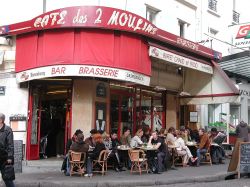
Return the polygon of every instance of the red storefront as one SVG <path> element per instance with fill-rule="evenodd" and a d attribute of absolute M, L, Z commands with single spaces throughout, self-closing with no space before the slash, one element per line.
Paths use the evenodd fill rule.
<path fill-rule="evenodd" d="M 16 35 L 16 75 L 18 83 L 29 82 L 29 116 L 27 132 L 27 160 L 38 159 L 40 150 L 39 143 L 42 137 L 51 136 L 50 143 L 51 156 L 56 156 L 52 149 L 64 150 L 65 143 L 75 130 L 79 128 L 88 133 L 91 128 L 96 128 L 107 131 L 116 130 L 120 136 L 124 127 L 129 127 L 134 133 L 140 125 L 146 125 L 153 130 L 179 124 L 180 93 L 189 85 L 184 84 L 184 80 L 189 79 L 186 74 L 193 78 L 205 74 L 203 78 L 212 79 L 215 69 L 219 69 L 212 60 L 220 58 L 220 54 L 202 46 L 159 29 L 142 17 L 126 11 L 105 7 L 86 6 L 82 7 L 72 7 L 55 10 L 39 16 L 29 21 L 0 27 L 0 35 Z M 184 99 L 184 104 L 190 102 L 190 98 L 202 98 L 223 96 L 221 92 L 214 94 L 211 90 L 205 93 L 188 91 L 192 94 Z M 237 91 L 232 87 L 225 94 L 230 97 L 237 95 Z M 187 70 L 185 76 L 183 70 Z M 227 77 L 224 78 L 227 83 Z"/>

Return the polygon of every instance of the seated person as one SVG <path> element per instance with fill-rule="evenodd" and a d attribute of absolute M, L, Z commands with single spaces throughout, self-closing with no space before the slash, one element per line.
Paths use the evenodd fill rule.
<path fill-rule="evenodd" d="M 218 144 L 213 141 L 220 138 L 223 140 L 225 137 L 225 135 L 221 133 L 222 135 L 223 136 L 219 137 L 218 132 L 216 128 L 212 128 L 211 130 L 211 134 L 209 138 L 211 143 L 213 144 L 210 146 L 210 150 L 212 161 L 213 164 L 217 164 L 219 163 L 223 164 L 223 163 L 222 159 L 223 160 L 225 156 L 225 152 L 223 148 Z"/>
<path fill-rule="evenodd" d="M 186 167 L 188 164 L 190 159 L 193 164 L 197 159 L 198 158 L 194 158 L 189 149 L 185 144 L 184 139 L 182 138 L 184 133 L 186 132 L 184 131 L 179 131 L 177 134 L 177 140 L 175 142 L 176 147 L 177 145 L 176 151 L 177 149 L 177 154 L 180 156 L 184 156 L 183 162 L 183 166 Z"/>
<path fill-rule="evenodd" d="M 71 150 L 75 152 L 83 152 L 87 153 L 89 149 L 89 145 L 88 144 L 84 142 L 84 136 L 82 132 L 83 131 L 79 131 L 78 133 L 77 131 L 75 142 L 74 141 L 70 147 L 70 151 Z"/>
<path fill-rule="evenodd" d="M 141 138 L 143 135 L 143 130 L 142 129 L 138 129 L 135 136 L 132 138 L 130 143 L 130 147 L 134 148 L 142 145 L 143 143 L 141 139 Z"/>
<path fill-rule="evenodd" d="M 114 169 L 114 170 L 118 172 L 121 171 L 122 171 L 122 169 L 120 161 L 120 157 L 117 150 L 117 147 L 121 145 L 121 144 L 118 139 L 117 133 L 113 131 L 111 134 L 111 143 L 112 141 L 111 154 L 110 152 L 109 157 L 113 163 Z"/>
<path fill-rule="evenodd" d="M 110 135 L 105 132 L 102 134 L 102 136 L 104 145 L 106 146 L 104 147 L 108 150 L 111 150 L 112 148 L 112 142 L 110 136 Z"/>
<path fill-rule="evenodd" d="M 92 139 L 94 144 L 94 148 L 92 152 L 88 154 L 87 161 L 86 171 L 87 173 L 83 176 L 88 177 L 92 177 L 93 175 L 93 163 L 92 165 L 93 160 L 97 160 L 98 159 L 101 152 L 101 151 L 106 150 L 101 134 L 97 133 L 92 136 Z"/>
<path fill-rule="evenodd" d="M 199 140 L 200 138 L 199 146 L 197 150 L 197 166 L 201 165 L 200 164 L 201 158 L 201 154 L 203 154 L 207 153 L 207 152 L 209 149 L 210 145 L 210 141 L 208 135 L 205 131 L 206 130 L 202 128 L 200 129 L 199 130 Z"/>
<path fill-rule="evenodd" d="M 195 141 L 196 142 L 200 142 L 200 140 L 199 131 L 196 129 L 193 130 L 189 129 L 190 133 L 191 140 Z"/>
<path fill-rule="evenodd" d="M 74 141 L 70 147 L 70 150 L 76 152 L 87 153 L 89 149 L 89 145 L 88 144 L 84 142 L 84 136 L 82 132 L 83 131 L 78 131 L 76 134 L 75 143 Z M 83 157 L 82 160 L 84 161 L 86 160 L 83 160 Z M 75 171 L 75 168 L 74 169 Z"/>
<path fill-rule="evenodd" d="M 123 131 L 123 134 L 120 139 L 121 145 L 124 145 L 129 147 L 130 145 L 131 140 L 130 129 L 126 127 L 125 127 Z"/>
<path fill-rule="evenodd" d="M 167 136 L 165 141 L 167 144 L 168 145 L 175 145 L 176 138 L 175 137 L 175 128 L 174 127 L 170 127 L 168 131 Z"/>
<path fill-rule="evenodd" d="M 144 126 L 142 130 L 143 130 L 143 135 L 141 137 L 141 141 L 144 143 L 148 143 L 150 136 L 150 130 L 148 126 Z"/>
<path fill-rule="evenodd" d="M 185 143 L 186 143 L 190 141 L 192 141 L 191 138 L 189 129 L 187 129 L 183 126 L 180 127 L 181 136 Z"/>
<path fill-rule="evenodd" d="M 158 172 L 163 172 L 165 169 L 164 163 L 166 155 L 166 145 L 163 138 L 159 137 L 156 132 L 157 131 L 153 132 L 149 140 L 148 145 L 150 146 L 154 145 L 156 149 L 158 149 L 157 155 L 157 159 L 158 165 L 157 163 L 158 169 L 157 167 Z M 154 159 L 154 155 L 153 154 L 153 158 L 148 158 L 151 159 L 149 160 Z M 150 163 L 149 165 L 151 165 Z M 155 172 L 154 170 L 153 172 Z"/>
<path fill-rule="evenodd" d="M 161 128 L 159 132 L 158 136 L 163 138 L 165 141 L 166 135 L 165 137 L 166 129 L 165 128 Z"/>
<path fill-rule="evenodd" d="M 91 136 L 85 139 L 85 143 L 90 144 L 88 145 L 92 148 L 94 148 L 94 146 L 93 135 L 98 133 L 99 132 L 95 129 L 92 129 L 90 132 L 91 135 L 89 135 Z"/>
<path fill-rule="evenodd" d="M 66 146 L 66 156 L 63 161 L 62 168 L 61 166 L 61 171 L 64 171 L 65 175 L 66 173 L 67 167 L 68 153 L 73 142 L 75 142 L 77 137 L 77 134 L 82 133 L 84 133 L 79 129 L 77 129 L 73 135 L 72 138 L 67 141 Z"/>

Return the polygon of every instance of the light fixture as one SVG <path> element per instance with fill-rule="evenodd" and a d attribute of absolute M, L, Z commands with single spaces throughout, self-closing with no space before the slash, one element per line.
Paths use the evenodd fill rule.
<path fill-rule="evenodd" d="M 241 80 L 240 79 L 236 79 L 236 84 L 241 85 L 239 84 L 243 84 Z"/>
<path fill-rule="evenodd" d="M 167 89 L 164 87 L 160 86 L 156 86 L 155 85 L 154 90 L 159 91 L 165 91 Z"/>
<path fill-rule="evenodd" d="M 191 94 L 187 92 L 182 91 L 182 93 L 181 91 L 179 95 L 182 96 L 191 96 Z"/>

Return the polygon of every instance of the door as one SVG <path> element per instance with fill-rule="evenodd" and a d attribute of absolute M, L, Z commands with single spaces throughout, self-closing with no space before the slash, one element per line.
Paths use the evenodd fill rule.
<path fill-rule="evenodd" d="M 114 92 L 111 94 L 110 120 L 111 126 L 111 131 L 116 131 L 118 135 L 119 138 L 123 132 L 123 129 L 126 127 L 130 129 L 133 133 L 134 127 L 134 122 L 135 122 L 134 118 L 135 114 L 134 105 L 134 95 L 129 93 L 120 93 L 118 94 Z"/>
<path fill-rule="evenodd" d="M 30 90 L 29 103 L 29 115 L 28 122 L 27 141 L 27 160 L 35 160 L 39 159 L 39 155 L 40 137 L 40 123 L 41 109 L 41 105 L 39 92 L 40 91 L 36 88 Z"/>

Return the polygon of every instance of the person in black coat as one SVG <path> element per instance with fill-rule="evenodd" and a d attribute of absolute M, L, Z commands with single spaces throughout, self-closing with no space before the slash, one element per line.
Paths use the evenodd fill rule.
<path fill-rule="evenodd" d="M 10 164 L 14 165 L 14 146 L 13 133 L 11 128 L 4 123 L 5 119 L 5 115 L 2 113 L 0 113 L 0 166 L 1 174 L 2 172 L 3 174 L 5 165 Z M 5 183 L 6 187 L 15 187 L 13 180 L 7 180 L 3 179 L 4 183 Z"/>

